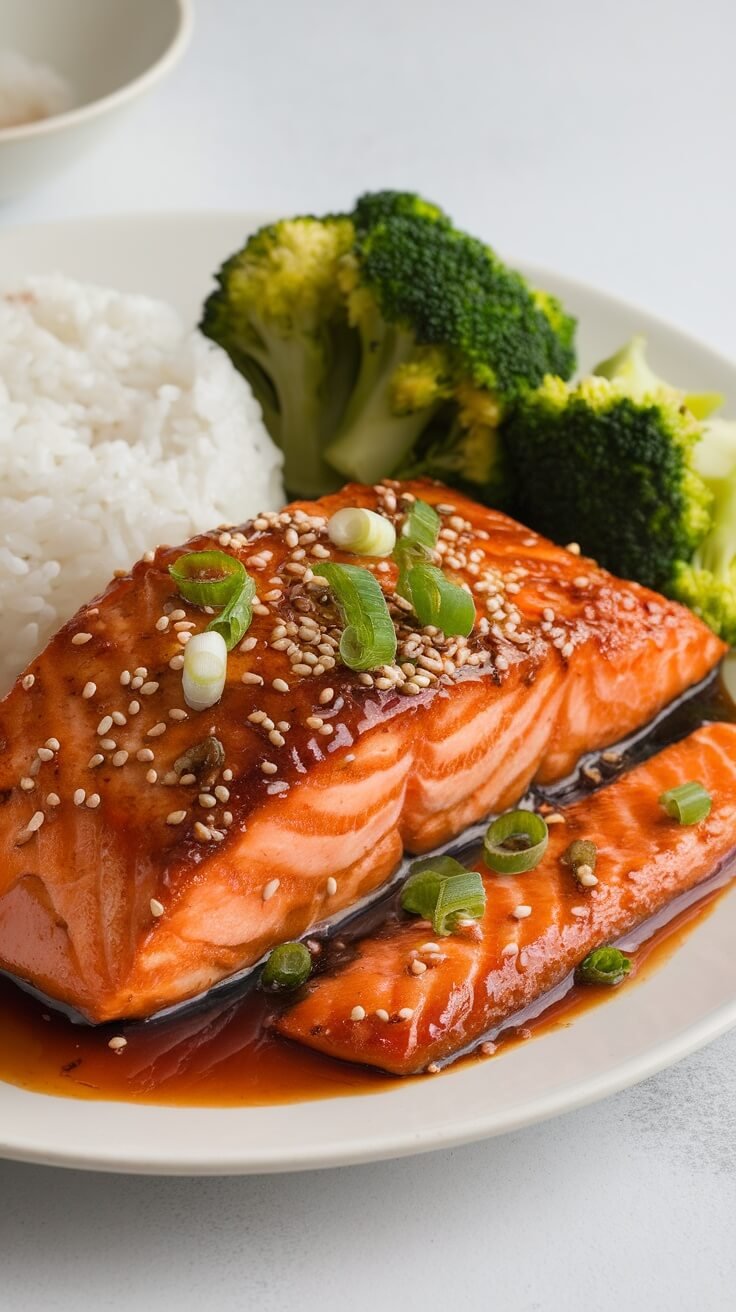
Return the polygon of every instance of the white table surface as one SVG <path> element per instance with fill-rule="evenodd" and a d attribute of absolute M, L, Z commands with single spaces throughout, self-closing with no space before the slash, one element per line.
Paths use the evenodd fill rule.
<path fill-rule="evenodd" d="M 122 210 L 274 207 L 285 212 L 343 206 L 363 189 L 390 186 L 418 188 L 502 249 L 599 284 L 681 323 L 726 353 L 736 352 L 736 188 L 734 165 L 736 7 L 731 0 L 555 0 L 198 0 L 194 42 L 182 66 L 90 155 L 45 188 L 0 210 L 0 225 Z M 736 1034 L 608 1102 L 500 1140 L 417 1159 L 299 1176 L 219 1180 L 163 1180 L 90 1176 L 8 1164 L 0 1166 L 0 1309 L 88 1309 L 351 1309 L 441 1307 L 524 1310 L 716 1312 L 733 1306 L 736 1271 Z"/>

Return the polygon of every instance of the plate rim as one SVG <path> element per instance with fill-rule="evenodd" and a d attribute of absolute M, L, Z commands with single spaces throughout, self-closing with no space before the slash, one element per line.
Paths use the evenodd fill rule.
<path fill-rule="evenodd" d="M 174 1149 L 159 1150 L 153 1139 L 142 1156 L 123 1146 L 85 1149 L 81 1142 L 52 1148 L 37 1129 L 9 1135 L 7 1122 L 0 1127 L 0 1158 L 43 1165 L 131 1174 L 170 1175 L 223 1175 L 262 1174 L 335 1167 L 396 1158 L 453 1147 L 511 1132 L 578 1109 L 623 1090 L 688 1056 L 736 1026 L 736 990 L 733 997 L 663 1040 L 587 1078 L 567 1077 L 556 1089 L 543 1091 L 498 1114 L 491 1101 L 486 1112 L 451 1124 L 417 1126 L 411 1134 L 404 1128 L 376 1133 L 371 1126 L 367 1134 L 341 1133 L 333 1141 L 281 1146 L 276 1142 L 240 1147 L 235 1140 L 227 1153 L 205 1148 L 206 1134 Z M 3 226 L 0 238 L 50 238 L 59 230 L 141 224 L 168 227 L 241 223 L 245 232 L 273 218 L 275 208 L 133 212 L 70 217 L 57 220 Z M 681 346 L 707 355 L 715 366 L 736 376 L 736 365 L 721 351 L 654 311 L 581 279 L 526 260 L 516 260 L 525 273 L 543 285 L 548 278 L 581 298 L 590 296 L 616 311 L 645 320 L 650 331 L 668 334 Z M 184 1112 L 203 1123 L 207 1116 L 234 1117 L 258 1113 L 262 1108 L 234 1107 L 179 1107 L 92 1100 L 94 1108 L 136 1107 L 136 1112 Z M 38 1101 L 41 1123 L 45 1122 L 44 1103 L 72 1103 L 83 1110 L 87 1100 L 63 1099 L 0 1082 L 0 1101 L 3 1088 Z M 366 1105 L 373 1096 L 350 1096 L 351 1101 Z M 392 1098 L 392 1088 L 376 1096 L 382 1100 Z M 501 1056 L 502 1061 L 513 1060 L 511 1053 Z M 336 1099 L 320 1100 L 327 1107 Z M 290 1109 L 306 1104 L 286 1104 Z"/>

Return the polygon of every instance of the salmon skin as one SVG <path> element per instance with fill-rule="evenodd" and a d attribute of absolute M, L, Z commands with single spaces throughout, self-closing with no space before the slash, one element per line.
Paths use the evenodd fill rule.
<path fill-rule="evenodd" d="M 724 647 L 692 613 L 636 585 L 623 582 L 510 520 L 434 483 L 362 485 L 193 540 L 184 548 L 158 547 L 64 626 L 0 705 L 0 967 L 94 1021 L 148 1015 L 192 997 L 259 960 L 275 943 L 297 937 L 376 890 L 397 867 L 403 851 L 426 852 L 524 793 L 532 781 L 562 778 L 581 755 L 628 735 L 715 666 Z M 325 531 L 329 515 L 348 504 L 375 508 L 399 526 L 417 496 L 436 506 L 442 522 L 438 551 L 446 571 L 471 587 L 478 616 L 468 640 L 420 628 L 396 590 L 395 565 L 337 552 Z M 211 548 L 239 557 L 257 583 L 258 598 L 248 636 L 230 655 L 223 699 L 207 712 L 194 713 L 184 703 L 180 668 L 187 635 L 205 628 L 210 616 L 180 597 L 168 569 L 183 551 Z M 372 567 L 387 597 L 399 636 L 396 664 L 358 675 L 339 663 L 339 613 L 312 571 L 326 558 Z"/>
<path fill-rule="evenodd" d="M 621 938 L 680 894 L 691 889 L 722 865 L 736 851 L 736 725 L 714 724 L 700 730 L 563 811 L 565 823 L 551 825 L 547 852 L 535 870 L 518 876 L 498 876 L 479 863 L 486 890 L 486 911 L 479 921 L 446 937 L 433 938 L 431 926 L 412 917 L 386 928 L 357 944 L 355 958 L 335 974 L 318 976 L 305 997 L 275 1023 L 280 1034 L 340 1059 L 371 1065 L 400 1076 L 418 1073 L 463 1051 L 565 979 L 593 948 Z M 663 791 L 696 778 L 712 796 L 711 815 L 699 825 L 683 826 L 666 815 L 658 800 Z M 582 889 L 561 856 L 574 839 L 588 839 L 597 845 L 596 887 Z M 423 973 L 411 973 L 416 961 Z"/>

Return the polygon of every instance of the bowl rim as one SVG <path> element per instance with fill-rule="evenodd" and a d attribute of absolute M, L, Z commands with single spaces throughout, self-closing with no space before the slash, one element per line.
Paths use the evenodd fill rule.
<path fill-rule="evenodd" d="M 98 116 L 106 111 L 124 103 L 147 90 L 173 68 L 183 55 L 191 39 L 194 20 L 193 0 L 175 0 L 178 19 L 172 39 L 161 55 L 141 73 L 115 90 L 77 107 L 33 122 L 0 129 L 0 145 L 49 134 Z"/>

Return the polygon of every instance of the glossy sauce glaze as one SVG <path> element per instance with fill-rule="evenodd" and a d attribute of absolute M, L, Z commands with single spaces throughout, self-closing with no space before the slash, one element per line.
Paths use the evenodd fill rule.
<path fill-rule="evenodd" d="M 350 1065 L 293 1045 L 270 1032 L 269 1021 L 279 1003 L 252 986 L 233 990 L 162 1020 L 93 1028 L 73 1022 L 19 989 L 11 980 L 0 979 L 0 1078 L 26 1089 L 63 1096 L 177 1105 L 226 1106 L 270 1104 L 384 1091 L 401 1082 L 377 1071 Z M 632 975 L 621 987 L 628 988 L 663 963 L 713 907 L 730 882 L 732 870 L 720 872 L 669 906 L 665 916 L 657 916 L 624 943 L 632 958 Z M 577 985 L 571 976 L 549 996 L 537 1000 L 527 1013 L 508 1020 L 500 1033 L 488 1035 L 483 1045 L 461 1059 L 461 1064 L 502 1053 L 533 1036 L 570 1023 L 584 1009 L 615 997 L 616 989 Z M 696 696 L 686 699 L 627 747 L 621 764 L 633 764 L 710 719 L 736 719 L 718 680 L 711 680 Z M 350 949 L 350 942 L 386 919 L 398 914 L 396 889 L 323 940 L 315 960 L 315 969 L 326 969 Z M 595 771 L 611 774 L 610 762 L 583 762 L 587 770 L 549 794 L 557 803 L 570 800 L 598 783 Z M 454 847 L 465 857 L 471 855 L 476 839 Z M 109 1040 L 118 1037 L 126 1039 L 126 1046 L 111 1050 Z"/>

